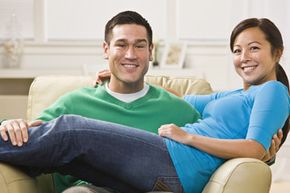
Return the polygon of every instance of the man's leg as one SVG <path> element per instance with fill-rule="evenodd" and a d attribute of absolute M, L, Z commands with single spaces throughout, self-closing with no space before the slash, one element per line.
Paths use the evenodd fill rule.
<path fill-rule="evenodd" d="M 134 129 L 119 125 L 105 122 L 82 118 L 78 116 L 70 116 L 66 115 L 59 118 L 54 121 L 42 125 L 37 128 L 30 128 L 30 138 L 28 142 L 24 147 L 18 148 L 3 142 L 0 147 L 0 160 L 19 165 L 30 166 L 40 169 L 36 172 L 40 172 L 62 167 L 75 160 L 81 160 L 86 166 L 109 176 L 113 176 L 116 180 L 133 187 L 137 188 L 142 192 L 149 191 L 153 189 L 155 183 L 161 181 L 172 190 L 175 192 L 180 192 L 180 184 L 177 177 L 165 144 L 162 138 L 156 135 L 136 129 Z M 93 183 L 95 180 L 95 176 L 89 173 L 86 178 Z M 123 192 L 127 192 L 121 187 L 113 188 Z M 84 174 L 76 173 L 77 178 Z M 174 182 L 174 185 L 168 182 Z"/>
<path fill-rule="evenodd" d="M 37 127 L 29 128 L 29 141 L 22 147 L 13 146 L 9 141 L 6 142 L 0 139 L 0 161 L 6 162 L 13 165 L 33 177 L 37 176 L 43 173 L 50 173 L 58 171 L 63 174 L 72 175 L 100 186 L 113 187 L 117 186 L 127 190 L 128 192 L 137 192 L 137 190 L 129 185 L 113 178 L 113 177 L 96 170 L 90 166 L 83 163 L 77 155 L 79 155 L 78 150 L 73 148 L 73 145 L 75 141 L 71 139 L 70 130 L 73 131 L 74 126 L 80 125 L 77 130 L 82 129 L 82 123 L 74 124 L 70 123 L 66 115 Z M 76 119 L 81 118 L 76 115 Z M 70 139 L 73 142 L 69 142 Z"/>
<path fill-rule="evenodd" d="M 130 185 L 119 180 L 113 177 L 96 170 L 85 163 L 78 159 L 76 159 L 71 162 L 61 167 L 56 169 L 59 172 L 63 174 L 68 174 L 77 177 L 93 184 L 99 188 L 98 191 L 100 188 L 104 188 L 108 191 L 114 193 L 113 189 L 119 189 L 126 190 L 126 193 L 136 193 L 140 191 Z M 94 193 L 93 188 L 91 188 L 95 186 L 88 186 L 90 187 L 84 186 L 86 187 L 81 187 L 71 188 L 70 191 L 75 191 L 80 189 L 89 193 L 91 191 Z M 93 180 L 92 178 L 93 175 Z M 111 189 L 110 191 L 108 190 Z"/>
<path fill-rule="evenodd" d="M 91 185 L 81 185 L 77 186 L 71 187 L 62 192 L 63 193 L 112 193 L 112 192 L 107 190 L 103 188 L 98 187 Z"/>

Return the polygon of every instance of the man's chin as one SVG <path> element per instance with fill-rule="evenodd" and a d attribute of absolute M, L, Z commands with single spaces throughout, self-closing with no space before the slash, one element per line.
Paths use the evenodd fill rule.
<path fill-rule="evenodd" d="M 144 81 L 142 80 L 144 79 L 139 79 L 141 78 L 137 79 L 127 78 L 129 79 L 124 79 L 121 81 L 125 84 L 130 85 L 137 85 L 142 83 L 142 85 Z"/>
<path fill-rule="evenodd" d="M 123 82 L 126 84 L 131 85 L 135 85 L 140 83 L 140 80 L 124 80 Z"/>

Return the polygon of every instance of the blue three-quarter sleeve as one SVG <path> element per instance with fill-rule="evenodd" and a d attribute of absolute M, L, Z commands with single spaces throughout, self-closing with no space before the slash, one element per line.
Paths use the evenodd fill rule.
<path fill-rule="evenodd" d="M 264 84 L 254 97 L 255 97 L 253 106 L 250 118 L 249 126 L 247 136 L 246 138 L 255 140 L 262 144 L 266 150 L 270 147 L 272 136 L 276 133 L 279 128 L 282 128 L 286 120 L 289 115 L 289 96 L 288 91 L 286 87 L 280 83 L 276 81 L 271 81 Z"/>

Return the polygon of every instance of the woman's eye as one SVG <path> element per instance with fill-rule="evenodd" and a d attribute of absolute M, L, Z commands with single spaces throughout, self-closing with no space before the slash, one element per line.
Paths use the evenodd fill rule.
<path fill-rule="evenodd" d="M 241 52 L 241 50 L 240 49 L 237 49 L 233 50 L 233 53 L 236 54 L 240 54 Z"/>
<path fill-rule="evenodd" d="M 259 50 L 260 48 L 256 46 L 254 46 L 250 48 L 250 50 L 255 51 Z"/>

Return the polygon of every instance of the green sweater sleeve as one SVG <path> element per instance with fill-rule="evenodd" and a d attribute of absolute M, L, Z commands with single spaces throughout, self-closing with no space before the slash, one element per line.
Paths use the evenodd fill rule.
<path fill-rule="evenodd" d="M 56 193 L 60 193 L 62 192 L 66 189 L 70 187 L 85 184 L 89 184 L 89 183 L 78 179 L 72 176 L 66 175 L 62 175 L 58 173 L 54 173 L 53 176 L 53 178 L 55 182 L 55 187 Z"/>

